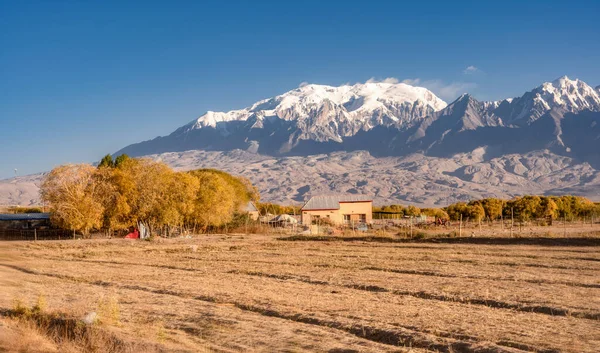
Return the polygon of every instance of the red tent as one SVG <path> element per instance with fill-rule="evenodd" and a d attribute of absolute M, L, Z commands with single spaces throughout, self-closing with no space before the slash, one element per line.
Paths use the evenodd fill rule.
<path fill-rule="evenodd" d="M 135 229 L 129 233 L 124 237 L 127 239 L 138 239 L 139 237 L 139 231 L 136 229 Z"/>

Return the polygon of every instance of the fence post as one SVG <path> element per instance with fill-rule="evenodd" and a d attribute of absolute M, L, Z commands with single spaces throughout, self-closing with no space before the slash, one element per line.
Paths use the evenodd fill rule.
<path fill-rule="evenodd" d="M 459 237 L 462 237 L 462 214 L 460 215 L 459 226 Z"/>
<path fill-rule="evenodd" d="M 38 229 L 34 228 L 34 240 L 37 241 L 37 230 Z"/>
<path fill-rule="evenodd" d="M 514 209 L 515 208 L 511 207 L 511 237 L 513 237 L 514 220 Z"/>

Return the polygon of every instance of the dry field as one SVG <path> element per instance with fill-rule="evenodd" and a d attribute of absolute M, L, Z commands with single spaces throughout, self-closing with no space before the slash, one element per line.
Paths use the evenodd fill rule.
<path fill-rule="evenodd" d="M 428 352 L 600 352 L 600 239 L 592 238 L 571 244 L 562 241 L 520 244 L 509 241 L 494 244 L 360 241 L 291 241 L 265 235 L 210 235 L 196 238 L 154 241 L 92 240 L 0 243 L 0 352 L 126 351 L 203 352 Z M 87 340 L 63 334 L 49 335 L 48 325 L 37 325 L 44 318 L 79 318 L 96 311 L 98 322 L 92 325 L 95 338 Z M 37 311 L 29 319 L 15 318 L 17 312 L 38 305 Z M 71 330 L 68 325 L 59 326 L 66 332 L 82 330 L 78 322 Z"/>

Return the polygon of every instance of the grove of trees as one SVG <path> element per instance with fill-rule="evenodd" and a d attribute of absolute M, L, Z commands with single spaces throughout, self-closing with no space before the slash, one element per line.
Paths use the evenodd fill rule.
<path fill-rule="evenodd" d="M 49 207 L 53 223 L 63 228 L 79 232 L 86 236 L 93 230 L 111 232 L 115 230 L 124 230 L 143 222 L 152 232 L 169 235 L 176 230 L 206 231 L 210 228 L 224 226 L 240 215 L 249 201 L 258 201 L 260 196 L 256 188 L 245 178 L 233 176 L 221 171 L 210 169 L 204 169 L 187 172 L 176 172 L 163 163 L 147 159 L 135 159 L 122 155 L 113 160 L 111 155 L 106 155 L 97 167 L 86 164 L 60 166 L 51 171 L 43 181 L 41 188 L 42 199 Z"/>
<path fill-rule="evenodd" d="M 600 203 L 595 203 L 582 196 L 545 196 L 527 195 L 508 200 L 489 198 L 467 202 L 459 202 L 443 208 L 426 208 L 420 209 L 413 206 L 390 205 L 379 207 L 374 207 L 374 212 L 397 214 L 403 216 L 414 216 L 418 214 L 422 214 L 434 217 L 456 221 L 460 219 L 474 221 L 480 221 L 486 219 L 493 221 L 503 219 L 513 219 L 519 221 L 528 221 L 536 219 L 565 219 L 569 221 L 593 217 L 600 217 Z"/>

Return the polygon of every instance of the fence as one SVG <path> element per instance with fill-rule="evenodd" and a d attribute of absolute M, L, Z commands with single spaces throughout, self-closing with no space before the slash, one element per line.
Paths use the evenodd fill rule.
<path fill-rule="evenodd" d="M 68 230 L 60 229 L 0 229 L 0 240 L 58 240 L 73 239 L 73 232 Z"/>

